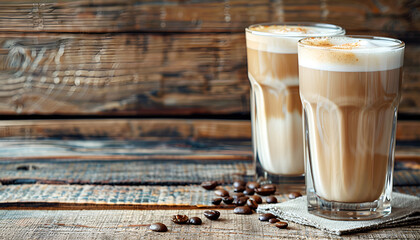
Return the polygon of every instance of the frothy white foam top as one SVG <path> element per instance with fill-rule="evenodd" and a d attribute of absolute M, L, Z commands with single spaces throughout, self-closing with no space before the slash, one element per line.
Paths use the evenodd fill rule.
<path fill-rule="evenodd" d="M 297 43 L 300 39 L 311 36 L 333 36 L 340 32 L 338 29 L 322 27 L 313 27 L 305 26 L 306 27 L 297 26 L 271 25 L 267 26 L 261 25 L 257 25 L 253 27 L 250 27 L 246 33 L 247 47 L 261 51 L 264 51 L 277 53 L 296 54 L 297 52 Z"/>
<path fill-rule="evenodd" d="M 329 71 L 352 72 L 358 72 L 379 71 L 395 69 L 403 66 L 403 60 L 404 48 L 399 47 L 399 43 L 386 38 L 369 39 L 346 37 L 340 37 L 309 38 L 302 41 L 298 48 L 299 52 L 299 65 L 310 68 Z"/>

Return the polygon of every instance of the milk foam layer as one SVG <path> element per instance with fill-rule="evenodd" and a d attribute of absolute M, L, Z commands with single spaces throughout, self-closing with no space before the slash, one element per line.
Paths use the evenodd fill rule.
<path fill-rule="evenodd" d="M 403 64 L 403 48 L 399 47 L 402 43 L 395 41 L 391 41 L 386 38 L 378 38 L 368 39 L 341 36 L 337 37 L 307 38 L 302 40 L 299 44 L 299 65 L 309 68 L 328 71 L 349 72 L 359 72 L 382 71 L 400 68 Z"/>
<path fill-rule="evenodd" d="M 279 25 L 255 25 L 250 27 L 246 33 L 247 43 L 247 47 L 256 50 L 279 53 L 297 53 L 297 42 L 303 38 L 313 36 L 332 36 L 344 33 L 344 30 L 335 26 L 329 25 L 322 25 L 321 23 L 320 27 L 301 26 Z"/>

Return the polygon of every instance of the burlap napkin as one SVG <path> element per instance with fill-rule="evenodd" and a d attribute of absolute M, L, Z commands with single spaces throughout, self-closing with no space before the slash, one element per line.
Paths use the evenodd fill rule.
<path fill-rule="evenodd" d="M 312 226 L 329 233 L 340 235 L 343 234 L 358 232 L 374 229 L 420 223 L 420 198 L 413 196 L 394 192 L 392 195 L 392 213 L 385 217 L 373 220 L 357 221 L 339 221 L 322 218 L 308 213 L 307 208 L 307 200 L 305 196 L 292 200 L 276 204 L 268 204 L 260 205 L 257 210 L 258 213 L 271 213 L 282 219 L 304 225 Z"/>

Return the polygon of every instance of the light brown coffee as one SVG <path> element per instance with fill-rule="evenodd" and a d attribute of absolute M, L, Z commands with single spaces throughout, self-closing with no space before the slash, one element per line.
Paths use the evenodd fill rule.
<path fill-rule="evenodd" d="M 261 162 L 265 170 L 276 174 L 291 175 L 296 175 L 303 174 L 303 158 L 301 114 L 301 103 L 299 95 L 298 78 L 298 65 L 297 54 L 286 54 L 256 50 L 249 48 L 247 49 L 249 78 L 254 92 L 254 97 L 258 106 L 254 117 L 256 122 L 256 143 L 258 146 Z"/>
<path fill-rule="evenodd" d="M 361 72 L 344 72 L 319 70 L 300 66 L 300 91 L 307 118 L 310 142 L 312 171 L 314 179 L 316 191 L 318 195 L 330 201 L 349 202 L 369 202 L 378 199 L 384 189 L 390 151 L 391 138 L 394 116 L 399 100 L 399 90 L 401 86 L 401 68 L 381 71 Z"/>
<path fill-rule="evenodd" d="M 298 76 L 298 58 L 297 54 L 285 54 L 260 51 L 248 48 L 247 51 L 247 55 L 250 59 L 248 62 L 248 71 L 255 81 L 250 84 L 259 85 L 255 88 L 261 91 L 262 97 L 267 99 L 265 102 L 265 108 L 266 118 L 275 117 L 284 119 L 286 112 L 291 113 L 297 111 L 301 116 L 301 104 L 299 95 Z M 277 106 L 286 106 L 284 110 Z M 284 94 L 280 94 L 280 92 L 284 92 Z M 272 104 L 276 102 L 278 104 Z"/>

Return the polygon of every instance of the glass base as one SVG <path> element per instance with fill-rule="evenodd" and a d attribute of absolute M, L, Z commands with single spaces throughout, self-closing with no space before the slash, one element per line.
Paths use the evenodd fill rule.
<path fill-rule="evenodd" d="M 300 175 L 290 175 L 292 176 L 274 174 L 264 170 L 257 160 L 256 169 L 256 180 L 260 185 L 268 184 L 272 184 L 276 185 L 278 194 L 294 192 L 299 192 L 304 195 L 306 189 L 305 186 L 305 179 L 304 174 Z"/>
<path fill-rule="evenodd" d="M 381 199 L 373 202 L 361 203 L 343 203 L 331 201 L 326 200 L 318 196 L 313 193 L 309 193 L 307 197 L 308 205 L 308 212 L 315 215 L 325 218 L 333 220 L 344 220 L 348 221 L 357 220 L 369 220 L 383 217 L 391 213 L 391 207 L 390 200 L 385 201 Z"/>

